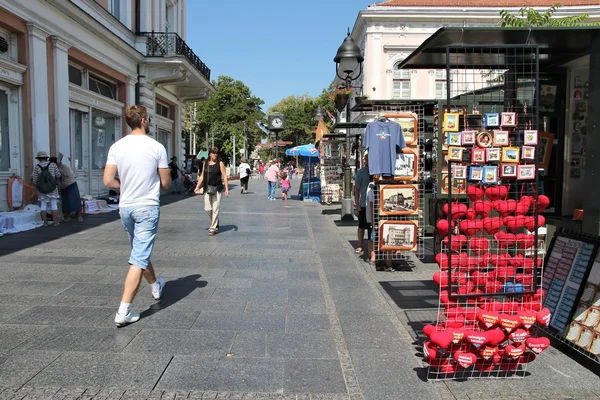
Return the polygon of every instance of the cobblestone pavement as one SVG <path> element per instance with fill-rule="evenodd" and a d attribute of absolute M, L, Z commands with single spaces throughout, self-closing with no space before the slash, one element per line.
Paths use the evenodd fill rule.
<path fill-rule="evenodd" d="M 599 398 L 597 375 L 553 348 L 542 355 L 521 380 L 448 382 L 426 382 L 416 337 L 420 325 L 431 316 L 434 294 L 428 284 L 433 266 L 415 261 L 414 268 L 392 273 L 376 273 L 355 256 L 348 240 L 353 238 L 356 227 L 339 225 L 320 205 L 295 201 L 266 202 L 266 181 L 251 180 L 249 195 L 240 195 L 237 186 L 223 202 L 220 234 L 207 237 L 208 219 L 202 208 L 202 198 L 167 197 L 161 212 L 160 230 L 153 260 L 157 272 L 168 281 L 160 303 L 153 300 L 147 285 L 143 282 L 133 308 L 143 313 L 140 322 L 118 330 L 112 322 L 121 293 L 129 247 L 116 213 L 88 216 L 83 224 L 70 223 L 0 238 L 0 400 L 45 399 L 328 399 L 382 399 Z"/>

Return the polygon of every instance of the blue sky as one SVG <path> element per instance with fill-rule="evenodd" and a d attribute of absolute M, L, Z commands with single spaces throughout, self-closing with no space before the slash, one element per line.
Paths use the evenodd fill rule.
<path fill-rule="evenodd" d="M 211 79 L 215 79 L 220 75 L 227 75 L 244 82 L 254 94 L 265 101 L 264 112 L 270 106 L 287 96 L 308 93 L 314 97 L 332 82 L 335 74 L 334 56 L 346 35 L 348 27 L 352 28 L 360 11 L 378 0 L 229 0 L 187 0 L 187 43 L 211 70 Z"/>

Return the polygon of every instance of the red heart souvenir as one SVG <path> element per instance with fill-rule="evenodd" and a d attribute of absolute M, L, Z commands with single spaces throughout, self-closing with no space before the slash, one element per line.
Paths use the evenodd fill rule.
<path fill-rule="evenodd" d="M 535 229 L 535 217 L 532 217 L 526 221 L 525 227 L 528 231 L 533 232 Z M 544 226 L 546 221 L 545 222 L 545 217 L 542 215 L 538 215 L 537 220 L 537 226 L 540 227 Z"/>
<path fill-rule="evenodd" d="M 490 255 L 489 259 L 489 263 L 495 267 L 501 268 L 505 267 L 509 265 L 512 259 L 510 255 L 506 253 L 499 253 L 501 254 L 496 254 Z"/>
<path fill-rule="evenodd" d="M 522 355 L 524 354 L 526 349 L 524 344 L 517 345 L 517 346 L 510 344 L 505 347 L 504 356 L 507 358 L 517 359 L 518 358 Z"/>
<path fill-rule="evenodd" d="M 531 196 L 525 195 L 520 198 L 519 202 L 527 205 L 530 207 L 534 204 L 535 200 L 534 200 L 533 196 Z"/>
<path fill-rule="evenodd" d="M 459 316 L 455 318 L 449 318 L 444 322 L 444 326 L 445 328 L 450 330 L 463 328 L 465 323 L 465 317 L 463 316 Z"/>
<path fill-rule="evenodd" d="M 481 310 L 491 311 L 495 311 L 497 312 L 502 310 L 502 303 L 499 302 L 493 299 L 487 301 L 480 305 Z"/>
<path fill-rule="evenodd" d="M 496 209 L 503 217 L 509 216 L 511 214 L 516 210 L 517 205 L 517 201 L 513 199 L 508 199 L 510 200 L 505 200 L 500 202 L 500 203 Z"/>
<path fill-rule="evenodd" d="M 498 348 L 493 346 L 486 346 L 482 348 L 481 347 L 480 353 L 481 357 L 486 360 L 489 360 L 493 358 L 498 352 Z"/>
<path fill-rule="evenodd" d="M 462 272 L 458 272 L 452 275 L 452 283 L 455 283 L 461 285 L 467 285 L 467 284 L 469 281 L 466 274 Z"/>
<path fill-rule="evenodd" d="M 443 253 L 439 253 L 435 255 L 435 258 L 436 262 L 440 268 L 440 269 L 444 270 L 447 270 L 448 268 L 448 255 Z"/>
<path fill-rule="evenodd" d="M 466 219 L 471 220 L 475 220 L 477 217 L 477 213 L 471 208 L 469 208 L 466 213 L 465 215 Z"/>
<path fill-rule="evenodd" d="M 516 235 L 516 243 L 518 248 L 523 249 L 527 249 L 533 247 L 535 244 L 535 237 L 534 235 L 530 235 L 523 233 L 521 233 Z"/>
<path fill-rule="evenodd" d="M 516 240 L 516 236 L 515 235 L 511 233 L 507 233 L 503 231 L 500 231 L 496 233 L 495 232 L 494 237 L 498 243 L 499 248 L 506 248 L 514 244 Z"/>
<path fill-rule="evenodd" d="M 474 254 L 479 255 L 489 249 L 489 241 L 487 238 L 483 237 L 474 237 L 469 240 L 469 245 L 470 249 Z"/>
<path fill-rule="evenodd" d="M 514 233 L 516 232 L 523 227 L 526 221 L 527 217 L 523 216 L 506 216 L 508 217 L 504 217 L 503 222 L 504 224 L 508 229 L 509 230 Z"/>
<path fill-rule="evenodd" d="M 509 339 L 517 343 L 523 343 L 530 335 L 528 331 L 523 329 L 518 329 L 509 334 Z"/>
<path fill-rule="evenodd" d="M 522 309 L 525 310 L 533 311 L 537 312 L 541 310 L 542 306 L 541 305 L 540 300 L 533 300 L 531 301 L 527 301 L 522 303 Z"/>
<path fill-rule="evenodd" d="M 526 329 L 530 329 L 534 324 L 536 321 L 536 313 L 531 311 L 521 311 L 517 313 L 517 316 L 520 321 L 520 325 Z"/>
<path fill-rule="evenodd" d="M 447 306 L 457 304 L 457 300 L 450 300 L 449 294 L 447 290 L 441 290 L 440 293 L 440 301 L 443 305 Z"/>
<path fill-rule="evenodd" d="M 465 329 L 461 328 L 454 328 L 456 329 L 452 329 L 453 337 L 454 335 L 453 344 L 457 344 L 461 342 L 463 340 L 465 333 Z"/>
<path fill-rule="evenodd" d="M 442 219 L 437 222 L 436 226 L 438 233 L 441 237 L 445 237 L 449 233 L 450 229 L 450 225 L 451 225 L 453 229 L 455 223 L 449 224 L 447 219 Z"/>
<path fill-rule="evenodd" d="M 484 345 L 489 341 L 485 332 L 473 331 L 466 331 L 465 334 L 464 339 L 469 343 L 478 348 Z"/>
<path fill-rule="evenodd" d="M 500 316 L 497 312 L 491 311 L 479 311 L 477 314 L 477 318 L 479 322 L 480 322 L 484 325 L 486 329 L 488 329 L 492 327 L 498 323 Z"/>
<path fill-rule="evenodd" d="M 518 202 L 518 203 L 515 210 L 515 215 L 526 215 L 529 211 L 530 207 L 530 203 L 526 201 L 527 202 L 521 201 Z"/>
<path fill-rule="evenodd" d="M 549 324 L 551 317 L 551 313 L 549 309 L 547 308 L 543 308 L 543 309 L 539 311 L 536 315 L 536 321 L 541 325 L 547 327 Z"/>
<path fill-rule="evenodd" d="M 475 364 L 475 368 L 480 372 L 491 372 L 495 370 L 496 368 L 496 364 L 492 361 L 480 361 Z"/>
<path fill-rule="evenodd" d="M 506 197 L 508 193 L 508 188 L 505 186 L 500 185 L 498 186 L 491 186 L 487 187 L 485 191 L 485 195 L 491 200 L 493 201 L 502 199 Z"/>
<path fill-rule="evenodd" d="M 519 253 L 513 257 L 511 261 L 511 265 L 516 268 L 519 268 L 523 266 L 525 260 L 523 254 Z M 516 241 L 516 236 L 515 239 Z"/>
<path fill-rule="evenodd" d="M 512 266 L 508 266 L 508 261 L 506 264 L 507 266 L 499 266 L 490 274 L 494 277 L 499 281 L 504 283 L 508 281 L 512 281 L 514 278 L 515 274 L 515 270 Z"/>
<path fill-rule="evenodd" d="M 467 187 L 466 192 L 467 196 L 469 197 L 472 202 L 474 202 L 481 199 L 484 195 L 484 190 L 477 186 L 471 185 Z"/>
<path fill-rule="evenodd" d="M 461 269 L 470 270 L 476 269 L 479 264 L 479 258 L 474 256 L 467 256 L 465 259 L 461 260 Z"/>
<path fill-rule="evenodd" d="M 504 332 L 500 329 L 499 328 L 495 328 L 490 330 L 486 332 L 486 336 L 488 341 L 489 346 L 496 346 L 498 345 L 506 340 L 506 336 Z"/>
<path fill-rule="evenodd" d="M 536 354 L 531 352 L 527 352 L 519 358 L 519 363 L 524 364 L 530 363 L 536 359 Z"/>
<path fill-rule="evenodd" d="M 470 281 L 469 281 L 464 284 L 460 284 L 460 286 L 457 291 L 458 294 L 460 295 L 473 294 L 474 288 L 475 290 L 475 285 Z"/>
<path fill-rule="evenodd" d="M 430 333 L 430 341 L 434 344 L 443 349 L 447 348 L 452 342 L 454 338 L 453 333 L 447 330 L 437 330 Z"/>
<path fill-rule="evenodd" d="M 448 272 L 442 272 L 438 271 L 433 274 L 433 279 L 438 285 L 443 287 L 447 287 L 449 281 Z"/>
<path fill-rule="evenodd" d="M 547 337 L 543 337 L 535 338 L 531 337 L 527 339 L 526 338 L 525 344 L 528 348 L 532 350 L 534 353 L 539 354 L 543 351 L 550 346 L 550 341 Z"/>
<path fill-rule="evenodd" d="M 428 324 L 423 327 L 423 333 L 428 337 L 430 337 L 430 334 L 437 329 L 435 325 Z"/>
<path fill-rule="evenodd" d="M 455 352 L 453 355 L 455 362 L 464 368 L 467 368 L 474 364 L 477 360 L 477 356 L 473 353 Z"/>
<path fill-rule="evenodd" d="M 542 212 L 549 206 L 550 202 L 549 198 L 547 196 L 543 195 L 539 195 L 537 199 L 537 204 L 538 212 Z"/>
<path fill-rule="evenodd" d="M 444 213 L 448 215 L 450 211 L 450 207 L 452 210 L 451 215 L 451 219 L 454 220 L 464 217 L 468 208 L 467 204 L 461 203 L 452 203 L 451 208 L 448 203 L 446 203 L 443 208 Z"/>
<path fill-rule="evenodd" d="M 479 232 L 483 229 L 483 221 L 479 219 L 475 220 L 461 220 L 459 226 L 461 232 L 468 236 L 472 236 Z"/>
<path fill-rule="evenodd" d="M 515 276 L 515 281 L 521 283 L 526 287 L 530 287 L 533 283 L 534 278 L 531 274 L 527 274 L 517 273 Z"/>
<path fill-rule="evenodd" d="M 492 293 L 498 293 L 502 291 L 503 286 L 501 282 L 497 280 L 489 280 L 485 285 L 485 293 L 491 294 Z"/>
<path fill-rule="evenodd" d="M 492 235 L 499 231 L 501 228 L 503 224 L 503 222 L 502 218 L 498 217 L 488 217 L 483 219 L 483 227 L 488 234 Z"/>
<path fill-rule="evenodd" d="M 499 319 L 499 325 L 506 331 L 510 333 L 511 332 L 517 328 L 520 324 L 520 320 L 516 315 L 500 314 Z"/>
<path fill-rule="evenodd" d="M 471 275 L 471 282 L 476 286 L 485 286 L 488 281 L 488 278 L 487 273 L 479 271 L 474 271 Z"/>
<path fill-rule="evenodd" d="M 428 341 L 425 341 L 423 345 L 423 349 L 424 357 L 427 359 L 434 359 L 438 358 L 439 355 L 437 347 L 432 343 Z"/>
<path fill-rule="evenodd" d="M 451 237 L 451 245 L 450 247 L 452 251 L 457 251 L 459 250 L 467 244 L 467 237 L 464 235 L 451 235 L 444 238 L 444 243 L 447 247 Z"/>
<path fill-rule="evenodd" d="M 461 307 L 452 307 L 444 310 L 444 314 L 445 314 L 447 318 L 456 318 L 460 316 L 464 317 L 465 315 L 465 311 L 466 310 Z"/>
<path fill-rule="evenodd" d="M 477 215 L 481 216 L 482 218 L 486 218 L 492 210 L 492 203 L 489 201 L 485 200 L 485 201 L 480 200 L 473 202 L 473 209 Z"/>

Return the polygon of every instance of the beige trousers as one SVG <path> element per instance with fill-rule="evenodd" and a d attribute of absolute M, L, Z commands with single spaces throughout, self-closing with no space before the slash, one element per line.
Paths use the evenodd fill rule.
<path fill-rule="evenodd" d="M 217 230 L 217 227 L 219 224 L 220 200 L 221 202 L 222 193 L 218 192 L 212 195 L 206 194 L 204 195 L 204 199 L 205 203 L 204 208 L 208 215 L 211 220 L 211 225 L 209 230 Z"/>

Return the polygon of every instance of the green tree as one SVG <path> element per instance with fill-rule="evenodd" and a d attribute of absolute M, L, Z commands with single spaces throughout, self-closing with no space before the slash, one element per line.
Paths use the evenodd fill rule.
<path fill-rule="evenodd" d="M 589 14 L 583 14 L 558 18 L 553 16 L 562 5 L 560 3 L 556 3 L 543 13 L 531 7 L 524 7 L 519 10 L 518 15 L 514 15 L 506 10 L 500 11 L 500 25 L 503 27 L 563 27 L 586 26 L 596 26 L 600 24 L 596 23 L 590 23 L 584 22 L 589 18 Z"/>
<path fill-rule="evenodd" d="M 248 152 L 251 152 L 264 135 L 256 125 L 256 121 L 264 119 L 264 113 L 260 107 L 264 104 L 263 100 L 253 95 L 251 91 L 242 81 L 236 80 L 228 76 L 219 76 L 217 80 L 212 82 L 216 90 L 214 94 L 207 101 L 190 105 L 188 112 L 189 120 L 193 119 L 193 107 L 196 111 L 196 143 L 198 149 L 205 149 L 212 144 L 212 138 L 214 134 L 214 145 L 220 149 L 220 157 L 225 162 L 232 161 L 233 149 L 233 138 L 235 135 L 236 145 L 236 160 L 239 160 L 241 153 L 238 151 L 244 147 L 244 135 L 246 134 Z M 205 138 L 208 133 L 208 144 Z"/>

